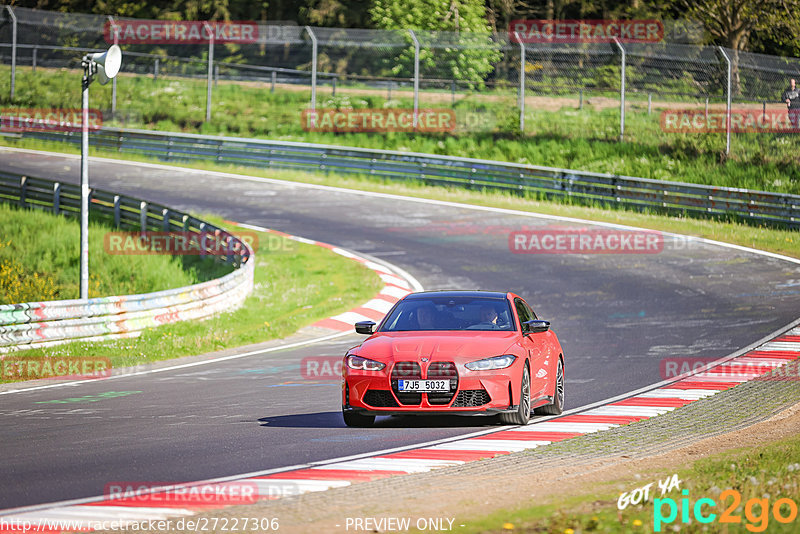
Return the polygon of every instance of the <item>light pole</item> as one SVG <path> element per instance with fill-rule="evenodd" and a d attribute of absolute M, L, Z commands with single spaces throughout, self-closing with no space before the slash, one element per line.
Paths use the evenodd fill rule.
<path fill-rule="evenodd" d="M 88 92 L 89 86 L 95 78 L 103 85 L 116 76 L 121 67 L 122 53 L 118 45 L 112 45 L 107 52 L 88 54 L 82 58 L 82 64 L 84 71 L 82 82 L 82 112 L 81 129 L 82 133 L 81 146 L 81 214 L 80 237 L 80 298 L 84 300 L 88 299 L 88 226 L 89 204 L 88 165 L 88 155 L 89 107 Z"/>

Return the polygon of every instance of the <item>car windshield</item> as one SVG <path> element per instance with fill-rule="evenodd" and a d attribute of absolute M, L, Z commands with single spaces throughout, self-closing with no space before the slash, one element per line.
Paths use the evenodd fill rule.
<path fill-rule="evenodd" d="M 403 300 L 396 306 L 383 322 L 380 332 L 413 331 L 464 330 L 490 331 L 497 330 L 515 330 L 513 318 L 507 298 L 474 297 L 430 296 Z"/>

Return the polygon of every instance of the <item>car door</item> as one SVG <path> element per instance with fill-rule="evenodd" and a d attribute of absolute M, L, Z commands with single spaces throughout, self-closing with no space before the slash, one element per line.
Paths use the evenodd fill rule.
<path fill-rule="evenodd" d="M 531 400 L 534 401 L 546 395 L 546 387 L 549 377 L 549 367 L 547 345 L 540 334 L 526 333 L 526 329 L 525 322 L 536 318 L 529 306 L 521 298 L 517 297 L 514 302 L 520 324 L 522 328 L 523 335 L 521 343 L 528 353 L 530 361 L 531 395 Z"/>

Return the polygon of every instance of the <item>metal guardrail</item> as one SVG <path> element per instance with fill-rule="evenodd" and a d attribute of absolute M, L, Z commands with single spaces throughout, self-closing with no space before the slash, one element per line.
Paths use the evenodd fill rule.
<path fill-rule="evenodd" d="M 86 300 L 66 300 L 0 305 L 0 352 L 57 344 L 70 340 L 92 341 L 134 336 L 144 329 L 185 320 L 199 320 L 240 305 L 252 290 L 254 269 L 253 253 L 246 243 L 228 232 L 209 223 L 168 207 L 92 188 L 90 195 L 90 211 L 106 215 L 117 227 L 142 232 L 183 232 L 202 253 L 212 254 L 234 266 L 234 270 L 223 277 L 194 285 L 146 294 L 95 298 Z M 80 212 L 80 186 L 0 171 L 0 202 L 12 203 L 27 208 L 42 209 L 69 216 L 78 216 Z M 221 242 L 230 255 L 218 257 Z"/>
<path fill-rule="evenodd" d="M 402 180 L 413 180 L 432 184 L 533 193 L 548 199 L 570 199 L 577 202 L 704 217 L 731 217 L 751 222 L 800 228 L 800 195 L 676 182 L 449 156 L 293 142 L 287 142 L 126 129 L 104 128 L 92 133 L 92 146 L 121 153 L 143 154 L 168 161 L 188 161 L 209 160 L 219 163 L 267 168 L 355 174 Z M 44 140 L 80 142 L 80 134 L 73 132 L 22 132 L 21 136 Z"/>

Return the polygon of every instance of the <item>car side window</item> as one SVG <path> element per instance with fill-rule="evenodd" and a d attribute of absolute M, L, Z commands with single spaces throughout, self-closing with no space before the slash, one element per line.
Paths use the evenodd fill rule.
<path fill-rule="evenodd" d="M 523 332 L 525 332 L 526 328 L 524 325 L 525 322 L 533 319 L 532 313 L 525 303 L 521 299 L 517 298 L 515 300 L 515 305 Z"/>
<path fill-rule="evenodd" d="M 523 304 L 528 311 L 532 320 L 533 318 L 534 320 L 538 319 L 538 318 L 535 313 L 526 302 L 523 301 Z"/>

